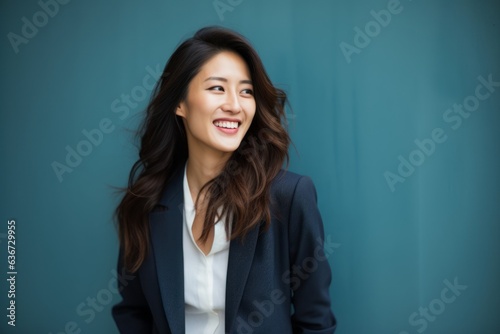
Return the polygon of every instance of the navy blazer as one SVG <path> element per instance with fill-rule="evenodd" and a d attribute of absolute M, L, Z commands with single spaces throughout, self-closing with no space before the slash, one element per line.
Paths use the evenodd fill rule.
<path fill-rule="evenodd" d="M 310 178 L 287 171 L 281 171 L 271 185 L 271 206 L 272 218 L 269 230 L 264 231 L 262 224 L 249 232 L 244 239 L 235 239 L 230 242 L 226 287 L 225 326 L 226 333 L 262 333 L 266 334 L 299 333 L 333 333 L 337 323 L 330 307 L 329 287 L 331 280 L 331 273 L 323 243 L 324 238 L 323 225 L 316 201 L 316 190 Z M 123 300 L 112 308 L 112 314 L 121 333 L 139 334 L 154 333 L 185 334 L 185 329 L 182 237 L 183 217 L 183 168 L 180 168 L 166 188 L 159 203 L 163 209 L 150 212 L 150 251 L 138 271 L 132 275 L 124 270 L 119 256 L 118 272 L 121 276 L 119 287 Z"/>

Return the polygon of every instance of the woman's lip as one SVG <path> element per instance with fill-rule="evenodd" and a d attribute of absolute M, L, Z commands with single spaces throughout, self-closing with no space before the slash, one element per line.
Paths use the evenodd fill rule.
<path fill-rule="evenodd" d="M 226 118 L 220 118 L 216 119 L 212 122 L 218 122 L 216 121 L 223 122 L 237 122 L 240 126 L 242 122 L 242 121 L 238 119 Z"/>

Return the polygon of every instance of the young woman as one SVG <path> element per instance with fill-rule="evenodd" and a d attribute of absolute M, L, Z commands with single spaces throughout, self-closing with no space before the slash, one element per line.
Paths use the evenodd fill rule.
<path fill-rule="evenodd" d="M 116 211 L 120 243 L 118 270 L 122 301 L 113 307 L 112 314 L 121 333 L 267 333 L 333 333 L 337 324 L 330 307 L 329 287 L 331 279 L 330 268 L 323 247 L 323 225 L 316 203 L 316 193 L 311 179 L 280 169 L 288 156 L 289 137 L 283 126 L 286 94 L 273 86 L 257 53 L 241 35 L 222 27 L 203 28 L 179 46 L 169 59 L 155 90 L 140 132 L 141 139 L 139 156 L 130 173 L 128 188 Z"/>

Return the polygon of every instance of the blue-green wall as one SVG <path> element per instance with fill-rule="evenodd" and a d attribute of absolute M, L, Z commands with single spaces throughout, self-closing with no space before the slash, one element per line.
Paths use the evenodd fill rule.
<path fill-rule="evenodd" d="M 236 29 L 249 38 L 259 52 L 273 81 L 288 92 L 294 112 L 289 114 L 290 130 L 297 150 L 292 150 L 291 170 L 310 175 L 315 181 L 328 239 L 336 245 L 330 260 L 334 276 L 331 293 L 339 334 L 392 333 L 494 334 L 499 332 L 500 280 L 500 1 L 363 0 L 311 1 L 217 0 L 216 5 L 226 4 L 227 11 L 218 13 L 212 0 L 162 1 L 73 1 L 46 9 L 54 16 L 44 15 L 39 1 L 9 1 L 0 4 L 1 61 L 0 120 L 0 258 L 2 277 L 7 277 L 7 220 L 16 220 L 16 328 L 7 325 L 8 289 L 5 278 L 0 281 L 1 333 L 50 333 L 73 332 L 73 327 L 84 333 L 117 333 L 110 315 L 110 306 L 119 300 L 112 287 L 118 244 L 111 217 L 118 200 L 112 186 L 123 186 L 136 153 L 131 140 L 155 76 L 179 42 L 203 26 L 217 24 Z M 74 150 L 85 138 L 84 132 L 99 128 L 103 135 L 90 148 L 81 143 L 79 149 L 92 151 L 80 161 L 72 160 L 73 169 L 57 177 L 53 165 L 66 164 L 67 146 Z M 466 103 L 471 112 L 457 113 L 452 106 Z M 498 82 L 490 87 L 478 87 L 483 79 Z M 420 152 L 415 140 L 426 143 L 427 154 Z M 36 34 L 27 27 L 35 21 L 39 26 Z M 453 284 L 461 285 L 457 291 L 443 290 Z M 409 168 L 401 159 L 419 164 Z M 358 28 L 372 35 L 364 39 Z M 94 307 L 86 305 L 97 297 Z"/>

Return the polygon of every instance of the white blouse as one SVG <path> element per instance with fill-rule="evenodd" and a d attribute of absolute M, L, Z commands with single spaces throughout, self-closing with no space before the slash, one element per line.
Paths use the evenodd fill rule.
<path fill-rule="evenodd" d="M 225 311 L 226 277 L 230 242 L 226 239 L 225 219 L 219 220 L 215 226 L 213 244 L 209 254 L 205 255 L 198 247 L 193 237 L 192 228 L 195 215 L 194 202 L 191 196 L 185 168 L 184 175 L 183 188 L 184 192 L 183 235 L 184 286 L 185 306 L 185 320 L 186 334 L 225 334 Z"/>

